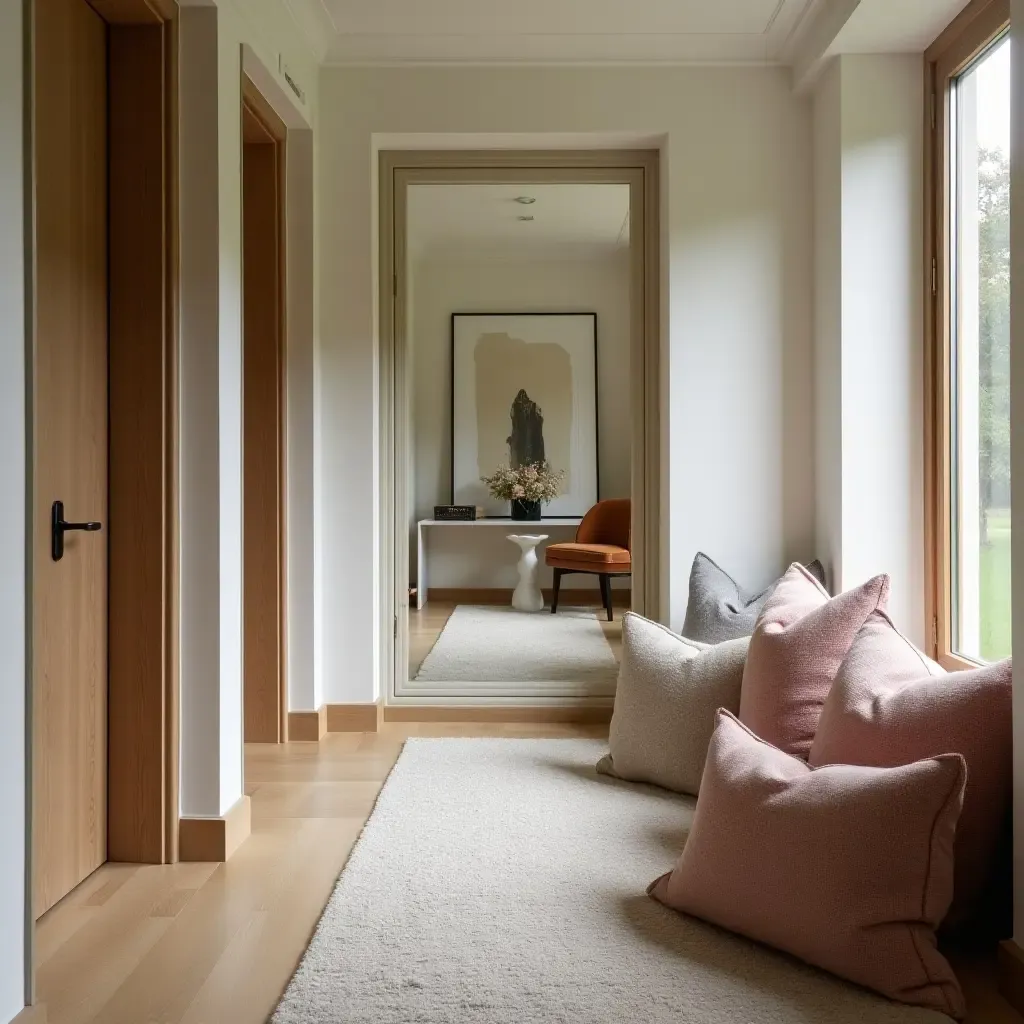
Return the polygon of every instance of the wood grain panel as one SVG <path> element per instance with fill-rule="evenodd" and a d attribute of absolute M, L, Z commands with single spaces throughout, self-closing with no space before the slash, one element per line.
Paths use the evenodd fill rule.
<path fill-rule="evenodd" d="M 372 733 L 378 731 L 381 718 L 381 706 L 376 703 L 371 704 L 326 704 L 326 715 L 327 731 L 332 733 L 355 732 L 365 732 Z"/>
<path fill-rule="evenodd" d="M 252 110 L 249 105 L 243 103 L 242 114 L 242 138 L 244 144 L 264 144 L 273 145 L 275 141 L 274 137 Z"/>
<path fill-rule="evenodd" d="M 288 713 L 288 742 L 301 741 L 319 742 L 328 732 L 326 706 L 322 705 L 318 710 L 292 711 Z"/>
<path fill-rule="evenodd" d="M 36 203 L 35 544 L 33 554 L 34 679 L 33 886 L 35 914 L 40 915 L 106 860 L 107 630 L 107 268 L 106 33 L 103 21 L 83 0 L 38 0 L 35 6 L 35 151 Z M 64 558 L 56 563 L 50 558 L 50 510 L 53 500 L 63 500 L 68 521 L 99 520 L 105 524 L 101 533 L 69 533 Z"/>
<path fill-rule="evenodd" d="M 180 822 L 180 860 L 188 862 L 222 862 L 228 860 L 251 832 L 251 810 L 250 797 L 244 794 L 222 817 L 210 819 L 200 818 L 182 818 Z"/>
<path fill-rule="evenodd" d="M 167 175 L 165 31 L 161 25 L 116 26 L 109 29 L 110 135 L 110 475 L 110 675 L 108 856 L 113 860 L 159 863 L 168 858 L 165 711 L 168 677 L 166 630 L 170 557 L 170 533 L 165 495 L 168 475 L 168 337 L 165 294 L 168 275 Z"/>
<path fill-rule="evenodd" d="M 281 199 L 278 145 L 247 143 L 243 145 L 243 168 L 244 462 L 244 517 L 243 540 L 244 574 L 244 734 L 247 742 L 280 742 L 284 740 L 282 561 L 283 550 L 282 467 L 282 418 Z"/>
<path fill-rule="evenodd" d="M 88 0 L 89 4 L 104 21 L 112 25 L 159 25 L 165 20 L 158 3 L 151 4 L 143 0 Z"/>

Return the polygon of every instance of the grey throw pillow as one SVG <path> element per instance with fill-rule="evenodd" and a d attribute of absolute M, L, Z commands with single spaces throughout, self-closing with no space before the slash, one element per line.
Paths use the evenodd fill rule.
<path fill-rule="evenodd" d="M 778 581 L 758 593 L 747 592 L 728 574 L 703 552 L 698 552 L 692 565 L 689 582 L 689 597 L 682 633 L 686 638 L 709 644 L 715 644 L 752 634 L 758 615 Z M 821 563 L 817 559 L 804 567 L 824 586 L 826 573 Z"/>
<path fill-rule="evenodd" d="M 626 613 L 622 626 L 622 660 L 609 736 L 610 753 L 599 761 L 597 771 L 630 781 L 650 783 L 681 793 L 697 795 L 719 707 L 737 711 L 749 639 L 743 638 L 712 647 L 689 640 L 634 613 Z"/>

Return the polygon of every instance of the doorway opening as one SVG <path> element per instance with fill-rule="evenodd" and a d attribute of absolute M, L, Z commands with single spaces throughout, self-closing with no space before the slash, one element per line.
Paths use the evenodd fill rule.
<path fill-rule="evenodd" d="M 657 251 L 656 153 L 489 154 L 412 152 L 381 154 L 381 276 L 394 285 L 382 299 L 382 386 L 383 578 L 389 581 L 382 633 L 390 704 L 517 705 L 607 708 L 614 693 L 622 612 L 629 607 L 657 617 L 658 595 Z"/>
<path fill-rule="evenodd" d="M 174 466 L 176 333 L 174 121 L 176 3 L 132 0 L 113 5 L 74 0 L 36 0 L 32 51 L 34 196 L 33 279 L 35 313 L 32 599 L 32 907 L 37 919 L 107 860 L 165 864 L 177 858 L 177 724 L 175 587 L 176 507 Z"/>
<path fill-rule="evenodd" d="M 287 718 L 285 584 L 285 464 L 284 452 L 285 380 L 285 180 L 287 127 L 249 78 L 243 78 L 242 125 L 243 356 L 243 611 L 244 735 L 245 742 L 281 743 L 288 739 Z"/>

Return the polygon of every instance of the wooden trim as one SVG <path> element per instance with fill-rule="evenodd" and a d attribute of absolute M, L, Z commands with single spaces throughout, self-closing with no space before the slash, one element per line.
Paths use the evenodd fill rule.
<path fill-rule="evenodd" d="M 179 828 L 180 860 L 190 862 L 223 862 L 229 859 L 251 832 L 251 811 L 250 796 L 244 795 L 220 818 L 181 818 Z"/>
<path fill-rule="evenodd" d="M 431 601 L 476 604 L 510 604 L 513 593 L 512 589 L 468 588 L 429 588 L 427 592 L 427 602 Z M 570 605 L 577 601 L 603 606 L 603 600 L 599 589 L 579 589 L 564 587 L 560 596 L 562 605 Z M 631 607 L 631 590 L 626 588 L 612 590 L 613 605 Z M 553 588 L 542 588 L 542 593 L 549 603 L 553 597 Z"/>
<path fill-rule="evenodd" d="M 108 24 L 121 26 L 138 25 L 159 26 L 171 16 L 162 11 L 160 5 L 142 0 L 86 0 L 95 12 Z"/>
<path fill-rule="evenodd" d="M 982 663 L 971 660 L 955 654 L 946 653 L 941 655 L 936 659 L 943 668 L 950 672 L 955 672 L 975 670 L 981 667 Z"/>
<path fill-rule="evenodd" d="M 177 342 L 176 135 L 176 23 L 133 20 L 111 24 L 108 30 L 110 90 L 110 494 L 109 701 L 118 712 L 108 719 L 108 855 L 111 860 L 151 863 L 173 862 L 177 857 L 178 772 L 177 601 L 177 412 L 176 389 Z M 124 15 L 130 5 L 124 2 L 117 10 Z"/>
<path fill-rule="evenodd" d="M 383 722 L 498 723 L 583 723 L 602 724 L 610 721 L 613 705 L 517 706 L 467 706 L 390 704 L 383 708 Z"/>
<path fill-rule="evenodd" d="M 309 711 L 292 711 L 288 713 L 288 742 L 318 742 L 325 736 L 328 730 L 327 725 L 327 705 L 321 705 L 320 709 Z"/>
<path fill-rule="evenodd" d="M 1024 1014 L 1024 949 L 1015 941 L 1011 939 L 1000 943 L 997 950 L 997 974 L 999 990 L 1002 995 L 1018 1013 Z"/>
<path fill-rule="evenodd" d="M 171 251 L 173 173 L 168 160 L 171 109 L 169 99 L 170 32 L 163 24 L 114 24 L 108 28 L 110 193 L 109 310 L 110 397 L 109 702 L 118 712 L 108 717 L 108 855 L 111 860 L 160 864 L 174 859 L 174 828 L 167 826 L 177 808 L 177 751 L 169 740 L 176 737 L 177 686 L 173 663 L 177 631 L 172 632 L 173 556 L 175 411 L 168 400 L 176 348 L 174 325 L 167 315 L 174 291 Z"/>
<path fill-rule="evenodd" d="M 332 733 L 353 732 L 378 732 L 381 720 L 381 703 L 371 704 L 326 704 L 326 715 L 327 731 Z"/>
<path fill-rule="evenodd" d="M 248 742 L 284 742 L 288 736 L 286 634 L 285 435 L 285 252 L 284 145 L 267 130 L 260 142 L 242 142 L 243 209 L 243 443 L 245 507 L 250 510 L 243 553 L 247 583 L 243 601 L 245 661 L 244 697 L 245 737 Z M 241 111 L 242 122 L 258 120 L 247 98 Z M 247 95 L 259 96 L 250 82 Z"/>
<path fill-rule="evenodd" d="M 963 54 L 961 67 L 972 59 L 1001 28 L 1010 22 L 1010 0 L 972 0 L 949 24 L 925 52 L 925 61 L 929 64 L 939 63 L 951 53 Z M 971 52 L 965 53 L 972 46 L 976 48 Z"/>
<path fill-rule="evenodd" d="M 661 233 L 659 171 L 660 155 L 656 150 L 558 151 L 504 151 L 387 151 L 379 153 L 379 354 L 381 485 L 381 576 L 386 582 L 381 601 L 381 666 L 390 694 L 394 694 L 407 662 L 408 626 L 407 480 L 397 467 L 405 464 L 408 441 L 408 391 L 405 378 L 406 306 L 402 277 L 406 263 L 406 195 L 409 185 L 428 183 L 608 183 L 630 185 L 631 224 L 642 225 L 642 239 L 631 245 L 633 291 L 643 299 L 632 304 L 631 356 L 633 509 L 632 528 L 634 551 L 632 602 L 636 611 L 658 620 L 663 604 L 660 545 L 661 527 L 661 386 L 659 361 L 661 345 Z"/>
<path fill-rule="evenodd" d="M 282 143 L 286 142 L 288 129 L 284 122 L 267 99 L 263 95 L 250 77 L 243 72 L 242 87 L 243 108 L 249 111 L 264 129 L 270 139 Z"/>
<path fill-rule="evenodd" d="M 952 269 L 949 265 L 951 223 L 948 199 L 950 191 L 950 159 L 949 90 L 951 81 L 973 62 L 1010 24 L 1010 0 L 972 0 L 926 52 L 925 83 L 925 282 L 925 431 L 924 436 L 926 621 L 931 630 L 929 654 L 952 671 L 977 667 L 975 663 L 953 653 L 953 616 L 952 513 L 953 485 L 951 460 L 953 419 L 951 369 L 951 325 Z M 933 291 L 932 265 L 936 270 Z"/>

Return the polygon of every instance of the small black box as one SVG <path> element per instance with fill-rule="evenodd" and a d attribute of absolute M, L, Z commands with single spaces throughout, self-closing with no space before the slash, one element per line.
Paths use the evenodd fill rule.
<path fill-rule="evenodd" d="M 475 521 L 477 518 L 477 507 L 474 505 L 434 505 L 434 519 L 448 521 Z"/>

